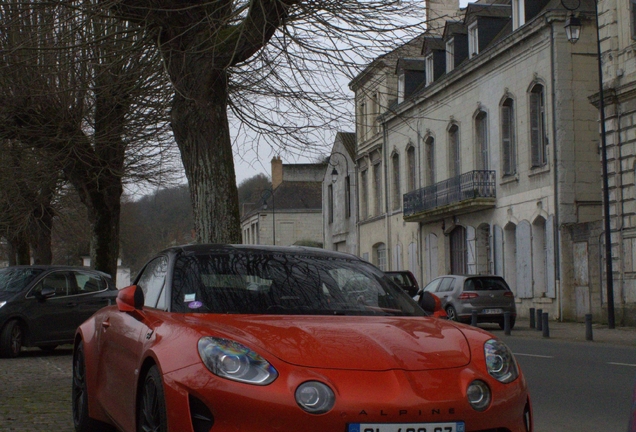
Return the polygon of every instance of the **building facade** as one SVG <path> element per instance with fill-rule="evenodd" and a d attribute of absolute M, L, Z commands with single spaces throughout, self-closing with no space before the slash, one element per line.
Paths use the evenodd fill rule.
<path fill-rule="evenodd" d="M 357 255 L 358 251 L 357 218 L 357 208 L 355 150 L 356 142 L 355 133 L 340 132 L 336 135 L 322 183 L 324 248 Z"/>
<path fill-rule="evenodd" d="M 586 98 L 595 92 L 598 81 L 594 53 L 596 31 L 589 14 L 594 2 L 581 0 L 581 17 L 585 24 L 578 44 L 568 43 L 563 26 L 568 13 L 558 0 L 504 0 L 472 3 L 456 19 L 447 19 L 442 32 L 429 32 L 417 40 L 415 52 L 408 44 L 398 53 L 393 70 L 372 80 L 361 76 L 350 85 L 356 93 L 358 136 L 357 156 L 360 211 L 360 255 L 386 270 L 411 269 L 422 285 L 439 275 L 453 273 L 492 273 L 504 276 L 515 293 L 520 314 L 527 316 L 529 308 L 541 308 L 553 318 L 582 319 L 586 313 L 600 313 L 600 279 L 601 189 L 598 150 L 597 113 Z M 385 94 L 397 96 L 378 116 L 366 114 L 369 101 L 374 108 L 373 92 L 369 83 L 386 83 Z"/>
<path fill-rule="evenodd" d="M 607 170 L 608 176 L 610 224 L 612 246 L 613 292 L 615 312 L 615 320 L 617 324 L 636 325 L 636 0 L 598 0 L 599 31 L 601 38 L 602 82 L 604 91 L 605 137 L 607 156 Z M 606 285 L 604 285 L 600 298 L 605 313 L 607 301 Z M 601 107 L 598 90 L 590 99 L 597 108 Z M 605 273 L 602 279 L 605 284 Z"/>
<path fill-rule="evenodd" d="M 298 244 L 316 246 L 322 246 L 323 239 L 322 192 L 322 183 L 327 164 L 283 164 L 279 157 L 274 157 L 272 161 L 272 189 L 264 191 L 261 201 L 251 210 L 242 217 L 241 222 L 244 244 L 276 245 L 285 246 Z"/>

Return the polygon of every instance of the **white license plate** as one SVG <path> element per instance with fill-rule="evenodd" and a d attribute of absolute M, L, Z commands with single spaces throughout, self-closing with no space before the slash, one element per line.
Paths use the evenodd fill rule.
<path fill-rule="evenodd" d="M 348 432 L 465 432 L 465 424 L 462 422 L 451 422 L 447 423 L 429 423 L 407 424 L 388 423 L 376 424 L 348 424 Z"/>
<path fill-rule="evenodd" d="M 503 312 L 502 309 L 485 309 L 481 311 L 483 312 L 481 313 L 486 314 L 500 314 Z"/>

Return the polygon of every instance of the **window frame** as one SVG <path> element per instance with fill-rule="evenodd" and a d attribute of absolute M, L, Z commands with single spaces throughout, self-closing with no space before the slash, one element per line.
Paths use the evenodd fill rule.
<path fill-rule="evenodd" d="M 546 119 L 545 86 L 537 82 L 532 88 L 529 95 L 530 135 L 531 168 L 540 168 L 547 165 L 547 140 Z"/>
<path fill-rule="evenodd" d="M 392 165 L 392 193 L 393 191 L 392 208 L 394 210 L 399 210 L 401 206 L 400 198 L 401 196 L 400 171 L 400 158 L 397 152 L 392 155 L 391 159 Z"/>
<path fill-rule="evenodd" d="M 477 170 L 483 170 L 485 171 L 489 169 L 488 121 L 488 115 L 486 111 L 480 110 L 475 117 L 474 121 L 475 127 L 475 137 L 476 141 L 475 146 L 477 153 Z"/>
<path fill-rule="evenodd" d="M 449 127 L 448 132 L 449 165 L 449 178 L 452 178 L 461 175 L 461 145 L 459 137 L 459 126 L 454 123 Z"/>
<path fill-rule="evenodd" d="M 473 58 L 475 56 L 479 54 L 479 38 L 478 25 L 478 21 L 474 21 L 473 23 L 468 26 L 468 31 L 469 53 L 469 58 Z"/>
<path fill-rule="evenodd" d="M 450 38 L 446 43 L 446 72 L 448 73 L 455 69 L 454 61 L 455 59 L 454 48 L 454 38 Z"/>
<path fill-rule="evenodd" d="M 425 70 L 426 86 L 433 84 L 434 80 L 434 56 L 432 52 L 425 57 Z"/>

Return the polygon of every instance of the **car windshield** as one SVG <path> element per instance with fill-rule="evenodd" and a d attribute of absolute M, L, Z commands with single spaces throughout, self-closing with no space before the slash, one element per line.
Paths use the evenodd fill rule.
<path fill-rule="evenodd" d="M 18 293 L 28 286 L 33 279 L 43 271 L 42 269 L 24 268 L 7 268 L 0 270 L 0 292 Z"/>
<path fill-rule="evenodd" d="M 499 278 L 489 278 L 482 277 L 478 278 L 471 278 L 466 280 L 464 286 L 464 291 L 510 291 L 510 290 L 505 281 Z"/>
<path fill-rule="evenodd" d="M 315 255 L 304 255 L 268 252 L 240 252 L 198 255 L 187 255 L 179 257 L 174 267 L 171 310 L 175 312 L 306 315 L 380 315 L 423 316 L 428 315 L 418 305 L 376 268 L 361 261 Z"/>

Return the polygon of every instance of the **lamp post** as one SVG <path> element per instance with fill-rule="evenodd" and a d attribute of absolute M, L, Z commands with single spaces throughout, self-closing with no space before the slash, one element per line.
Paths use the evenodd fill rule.
<path fill-rule="evenodd" d="M 275 229 L 275 206 L 274 189 L 265 189 L 262 194 L 262 198 L 263 202 L 262 207 L 263 210 L 267 210 L 267 200 L 271 195 L 272 203 L 272 229 L 273 239 L 272 244 L 276 246 Z"/>
<path fill-rule="evenodd" d="M 598 9 L 598 0 L 594 0 L 595 12 L 597 44 L 597 59 L 599 78 L 599 105 L 601 129 L 602 178 L 603 197 L 604 205 L 604 220 L 606 279 L 608 323 L 608 328 L 615 329 L 615 319 L 613 285 L 613 269 L 612 262 L 610 213 L 606 137 L 605 111 L 602 64 Z M 572 44 L 577 43 L 582 25 L 580 20 L 574 16 L 573 11 L 580 6 L 580 0 L 561 0 L 561 4 L 570 11 L 565 26 L 567 38 Z"/>

